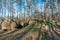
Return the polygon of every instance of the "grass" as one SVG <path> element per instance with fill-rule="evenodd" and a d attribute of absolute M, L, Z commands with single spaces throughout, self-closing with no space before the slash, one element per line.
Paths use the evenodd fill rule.
<path fill-rule="evenodd" d="M 32 40 L 32 37 L 29 37 L 24 40 Z"/>
<path fill-rule="evenodd" d="M 39 40 L 39 38 L 35 38 L 35 40 Z"/>
<path fill-rule="evenodd" d="M 44 38 L 45 35 L 46 37 L 46 32 L 48 32 L 43 29 L 44 27 L 42 25 L 41 31 L 40 28 L 34 26 L 32 30 L 34 32 L 35 31 L 39 31 L 40 30 L 41 32 L 41 34 L 40 39 Z M 0 37 L 4 38 L 5 37 L 11 37 L 16 36 L 11 34 L 6 35 L 0 34 Z M 43 23 L 46 25 L 53 24 L 51 25 L 56 24 L 54 22 L 46 21 Z M 32 40 L 32 37 L 28 37 L 24 40 Z M 25 28 L 21 28 L 23 29 L 27 29 L 27 27 L 23 27 Z M 39 40 L 39 38 L 35 38 L 35 40 Z M 60 27 L 60 25 L 56 25 L 59 27 Z M 40 27 L 40 26 L 39 25 L 39 27 Z"/>
<path fill-rule="evenodd" d="M 2 35 L 4 34 L 0 34 L 0 37 L 4 36 Z"/>
<path fill-rule="evenodd" d="M 33 28 L 32 30 L 34 31 L 32 32 L 39 31 L 39 28 Z"/>
<path fill-rule="evenodd" d="M 5 37 L 7 38 L 12 36 L 14 35 L 10 34 L 5 36 L 4 35 L 0 37 L 2 38 L 6 38 Z"/>

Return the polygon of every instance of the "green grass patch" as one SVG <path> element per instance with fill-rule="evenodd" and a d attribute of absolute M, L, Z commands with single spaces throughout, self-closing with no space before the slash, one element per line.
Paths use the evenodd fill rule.
<path fill-rule="evenodd" d="M 24 40 L 32 40 L 32 37 L 29 37 Z"/>
<path fill-rule="evenodd" d="M 2 35 L 4 34 L 0 34 L 0 37 L 4 36 Z"/>
<path fill-rule="evenodd" d="M 9 35 L 2 35 L 1 38 L 10 37 L 14 35 L 11 34 L 7 34 Z"/>

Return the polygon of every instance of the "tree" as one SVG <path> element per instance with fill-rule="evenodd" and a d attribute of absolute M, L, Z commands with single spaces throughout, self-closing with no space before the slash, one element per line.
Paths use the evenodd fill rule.
<path fill-rule="evenodd" d="M 1 11 L 2 7 L 1 9 L 2 5 L 0 1 L 0 14 L 1 12 Z M 1 15 L 0 15 L 1 17 L 3 16 Z"/>
<path fill-rule="evenodd" d="M 4 14 L 3 10 L 4 12 L 4 0 L 2 0 L 2 4 L 1 2 L 2 6 L 2 17 L 4 16 L 3 13 Z"/>
<path fill-rule="evenodd" d="M 20 11 L 22 11 L 21 7 L 20 7 L 23 1 L 21 0 L 17 0 L 16 3 L 18 4 L 17 15 L 17 19 L 20 18 L 20 14 L 23 12 Z"/>
<path fill-rule="evenodd" d="M 46 12 L 48 8 L 49 4 L 49 1 L 47 0 L 46 1 L 44 4 L 44 18 L 46 21 Z"/>
<path fill-rule="evenodd" d="M 12 18 L 13 21 L 14 16 L 14 12 L 15 10 L 13 5 L 14 1 L 15 0 L 11 0 L 10 5 L 11 9 L 10 10 L 10 14 Z"/>

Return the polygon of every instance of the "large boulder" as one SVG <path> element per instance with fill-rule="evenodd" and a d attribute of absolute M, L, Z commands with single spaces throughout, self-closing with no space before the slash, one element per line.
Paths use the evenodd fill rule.
<path fill-rule="evenodd" d="M 43 22 L 42 26 L 43 30 L 49 31 L 47 30 L 49 30 L 49 26 L 44 24 Z"/>
<path fill-rule="evenodd" d="M 2 24 L 2 26 L 1 24 L 2 28 L 1 26 L 2 30 L 14 30 L 16 28 L 17 24 L 10 19 L 5 19 Z"/>
<path fill-rule="evenodd" d="M 17 27 L 17 26 L 15 22 L 11 22 L 10 26 L 12 31 L 13 30 Z"/>
<path fill-rule="evenodd" d="M 30 26 L 32 24 L 36 22 L 34 20 L 30 20 L 29 23 Z"/>
<path fill-rule="evenodd" d="M 5 19 L 2 23 L 1 25 L 2 27 L 1 26 L 2 30 L 6 29 L 10 29 L 10 25 L 11 21 L 10 19 Z"/>
<path fill-rule="evenodd" d="M 0 30 L 1 28 L 2 20 L 0 20 Z"/>

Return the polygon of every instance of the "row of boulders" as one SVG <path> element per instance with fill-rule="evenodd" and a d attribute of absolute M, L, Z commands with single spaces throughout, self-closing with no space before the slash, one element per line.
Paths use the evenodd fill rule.
<path fill-rule="evenodd" d="M 20 20 L 16 20 L 12 21 L 11 19 L 5 19 L 4 21 L 0 21 L 0 26 L 1 30 L 13 30 L 17 28 L 20 29 L 18 28 L 22 28 L 28 25 L 30 25 L 35 22 L 30 20 L 26 22 L 23 20 L 24 21 Z"/>
<path fill-rule="evenodd" d="M 3 30 L 7 30 L 5 29 L 10 30 L 19 29 L 27 26 L 33 24 L 36 26 L 38 26 L 42 24 L 43 28 L 45 28 L 45 30 L 46 30 L 50 29 L 48 27 L 48 25 L 43 24 L 44 22 L 45 21 L 36 19 L 26 20 L 14 20 L 14 21 L 10 19 L 5 19 L 3 22 L 1 19 L 0 24 L 0 29 Z"/>

